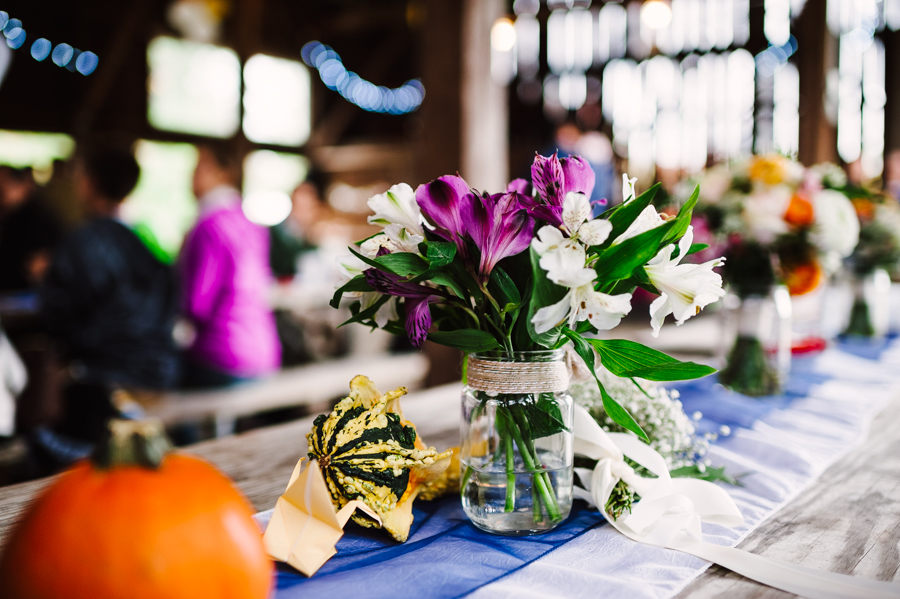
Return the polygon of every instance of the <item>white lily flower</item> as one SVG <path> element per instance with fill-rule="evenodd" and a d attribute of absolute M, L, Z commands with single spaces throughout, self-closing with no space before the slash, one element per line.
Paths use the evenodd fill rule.
<path fill-rule="evenodd" d="M 657 212 L 654 206 L 648 205 L 622 234 L 613 241 L 612 245 L 616 245 L 620 244 L 626 240 L 632 238 L 645 232 L 665 224 L 666 220 L 665 217 Z"/>
<path fill-rule="evenodd" d="M 660 297 L 653 301 L 650 307 L 651 321 L 653 336 L 657 336 L 666 316 L 671 313 L 675 315 L 676 323 L 680 325 L 689 318 L 697 314 L 705 306 L 716 301 L 726 294 L 722 286 L 722 277 L 711 269 L 723 265 L 724 259 L 720 258 L 701 264 L 680 264 L 681 259 L 688 253 L 693 240 L 692 227 L 688 227 L 688 231 L 678 243 L 679 253 L 675 259 L 671 258 L 675 248 L 671 245 L 663 249 L 644 267 L 651 282 L 661 293 Z"/>
<path fill-rule="evenodd" d="M 374 196 L 368 200 L 368 206 L 375 214 L 368 217 L 368 223 L 385 226 L 397 224 L 406 229 L 409 233 L 423 236 L 422 218 L 420 210 L 415 198 L 415 192 L 408 184 L 402 183 L 393 186 L 385 193 Z"/>
<path fill-rule="evenodd" d="M 631 294 L 610 295 L 594 291 L 592 281 L 583 285 L 571 288 L 564 298 L 555 304 L 542 308 L 536 312 L 532 320 L 537 333 L 545 333 L 568 319 L 568 327 L 574 329 L 577 322 L 587 320 L 599 330 L 609 330 L 615 328 L 624 316 L 631 311 Z"/>
<path fill-rule="evenodd" d="M 587 246 L 598 245 L 605 241 L 612 229 L 612 225 L 609 221 L 602 219 L 589 220 L 592 214 L 592 208 L 586 195 L 578 192 L 568 192 L 563 204 L 562 219 L 565 228 L 571 237 L 575 237 Z"/>
<path fill-rule="evenodd" d="M 622 178 L 622 182 L 623 204 L 628 202 L 635 197 L 635 186 L 637 179 L 636 177 L 629 179 L 627 173 L 623 173 Z"/>
<path fill-rule="evenodd" d="M 860 225 L 858 217 L 851 201 L 843 194 L 834 190 L 826 189 L 816 193 L 813 197 L 815 220 L 811 233 L 812 240 L 821 251 L 828 253 L 835 253 L 842 258 L 849 256 L 855 248 L 859 240 Z"/>

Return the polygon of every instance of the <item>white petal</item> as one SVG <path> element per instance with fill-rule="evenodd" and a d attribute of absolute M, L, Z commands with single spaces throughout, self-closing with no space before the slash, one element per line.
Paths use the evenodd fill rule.
<path fill-rule="evenodd" d="M 556 303 L 542 308 L 537 311 L 532 319 L 535 329 L 538 334 L 544 333 L 552 329 L 564 321 L 570 310 L 572 291 L 563 298 L 563 299 Z"/>
<path fill-rule="evenodd" d="M 385 227 L 384 231 L 390 242 L 389 249 L 393 252 L 418 253 L 418 246 L 425 238 L 421 235 L 411 233 L 399 224 L 392 224 Z"/>
<path fill-rule="evenodd" d="M 391 298 L 377 310 L 374 319 L 379 328 L 383 328 L 389 321 L 394 321 L 399 320 L 399 317 L 397 309 L 397 301 L 395 298 Z"/>
<path fill-rule="evenodd" d="M 698 313 L 705 306 L 716 301 L 725 295 L 722 285 L 722 277 L 712 269 L 722 264 L 722 260 L 718 259 L 700 265 L 690 264 L 683 264 L 675 266 L 663 265 L 654 265 L 645 267 L 649 279 L 657 289 L 668 297 L 670 309 L 679 324 Z"/>
<path fill-rule="evenodd" d="M 579 287 L 592 281 L 596 278 L 596 273 L 593 269 L 585 268 L 585 255 L 584 248 L 577 244 L 572 244 L 547 253 L 541 257 L 540 265 L 547 273 L 547 277 L 556 284 L 566 287 Z"/>
<path fill-rule="evenodd" d="M 582 224 L 590 218 L 592 211 L 589 200 L 583 193 L 569 192 L 566 196 L 563 203 L 562 221 L 570 235 L 574 235 Z"/>
<path fill-rule="evenodd" d="M 419 235 L 424 235 L 421 213 L 415 199 L 415 193 L 408 184 L 402 183 L 390 188 L 387 192 L 374 196 L 368 200 L 368 206 L 375 214 L 368 217 L 368 223 L 386 226 L 392 224 L 398 224 L 412 233 Z"/>
<path fill-rule="evenodd" d="M 539 255 L 542 255 L 549 250 L 555 248 L 561 244 L 565 239 L 561 231 L 557 228 L 549 225 L 546 225 L 538 230 L 536 237 L 532 239 L 532 246 Z"/>
<path fill-rule="evenodd" d="M 390 240 L 388 236 L 384 234 L 379 234 L 363 242 L 360 247 L 361 253 L 368 258 L 375 258 L 382 247 L 390 249 Z"/>
<path fill-rule="evenodd" d="M 658 214 L 655 208 L 649 204 L 640 214 L 630 226 L 614 241 L 612 245 L 617 245 L 626 240 L 664 224 L 666 222 L 662 216 Z"/>
<path fill-rule="evenodd" d="M 859 221 L 852 203 L 844 194 L 834 190 L 827 189 L 819 192 L 813 197 L 813 202 L 815 214 L 815 223 L 812 228 L 812 239 L 816 246 L 824 252 L 835 252 L 841 257 L 847 257 L 852 253 L 859 240 Z"/>
<path fill-rule="evenodd" d="M 679 253 L 677 258 L 673 262 L 676 264 L 680 263 L 683 258 L 687 255 L 693 242 L 693 228 L 690 224 L 685 234 L 678 243 Z"/>
<path fill-rule="evenodd" d="M 653 331 L 652 336 L 657 338 L 666 316 L 672 311 L 671 303 L 667 295 L 664 293 L 653 301 L 650 306 L 651 324 Z"/>
<path fill-rule="evenodd" d="M 636 183 L 637 177 L 629 179 L 627 173 L 623 173 L 622 178 L 622 184 L 623 202 L 626 203 L 635 197 L 635 191 L 634 187 Z"/>
<path fill-rule="evenodd" d="M 348 254 L 349 255 L 337 257 L 336 261 L 341 280 L 335 285 L 336 289 L 370 268 L 367 264 L 354 255 Z"/>
<path fill-rule="evenodd" d="M 631 311 L 631 294 L 609 295 L 591 290 L 588 295 L 584 310 L 587 320 L 599 330 L 610 330 L 618 326 L 622 318 Z"/>
<path fill-rule="evenodd" d="M 612 225 L 608 220 L 598 218 L 587 222 L 580 227 L 578 231 L 578 238 L 586 245 L 593 246 L 602 244 L 608 237 L 612 229 Z"/>

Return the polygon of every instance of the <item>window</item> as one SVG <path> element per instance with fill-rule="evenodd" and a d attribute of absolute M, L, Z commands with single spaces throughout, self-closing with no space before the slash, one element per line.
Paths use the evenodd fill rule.
<path fill-rule="evenodd" d="M 246 136 L 250 141 L 286 146 L 299 146 L 306 142 L 310 133 L 310 75 L 306 67 L 300 62 L 258 54 L 249 59 L 244 68 L 245 91 L 243 101 L 244 110 L 243 129 Z"/>
<path fill-rule="evenodd" d="M 0 164 L 8 165 L 19 168 L 30 166 L 38 170 L 49 169 L 55 159 L 68 159 L 74 149 L 74 140 L 69 136 L 64 134 L 48 133 L 39 133 L 12 131 L 0 131 Z"/>
<path fill-rule="evenodd" d="M 197 151 L 193 145 L 181 143 L 166 143 L 141 140 L 136 144 L 135 155 L 141 167 L 141 175 L 136 189 L 122 206 L 123 219 L 130 223 L 144 239 L 151 238 L 171 261 L 176 256 L 186 233 L 196 219 L 197 207 L 192 191 L 192 177 L 197 159 Z"/>
<path fill-rule="evenodd" d="M 239 124 L 240 62 L 235 52 L 227 48 L 159 36 L 148 46 L 148 59 L 150 71 L 149 86 L 148 119 L 154 127 L 164 130 L 223 138 L 231 137 L 237 130 Z"/>
<path fill-rule="evenodd" d="M 291 193 L 307 176 L 308 164 L 305 158 L 301 156 L 264 150 L 250 152 L 244 163 L 244 193 L 243 210 L 248 219 L 263 226 L 274 226 L 283 221 L 289 214 L 292 208 Z"/>

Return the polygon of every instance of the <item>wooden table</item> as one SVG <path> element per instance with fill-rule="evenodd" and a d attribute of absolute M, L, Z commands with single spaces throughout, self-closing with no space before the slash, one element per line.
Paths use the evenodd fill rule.
<path fill-rule="evenodd" d="M 868 440 L 830 468 L 802 494 L 761 526 L 738 546 L 755 553 L 821 569 L 885 580 L 900 580 L 900 404 L 897 396 L 875 421 Z M 309 418 L 303 420 L 192 446 L 189 451 L 214 463 L 235 481 L 257 510 L 269 509 L 282 492 L 298 458 L 306 454 L 306 435 L 313 421 Z M 405 416 L 416 424 L 425 441 L 441 449 L 457 444 L 458 385 L 449 385 L 411 395 L 403 405 Z M 704 598 L 719 597 L 785 598 L 793 596 L 747 580 L 714 566 L 683 591 L 678 597 Z M 0 545 L 15 521 L 38 492 L 48 485 L 51 478 L 0 489 Z"/>

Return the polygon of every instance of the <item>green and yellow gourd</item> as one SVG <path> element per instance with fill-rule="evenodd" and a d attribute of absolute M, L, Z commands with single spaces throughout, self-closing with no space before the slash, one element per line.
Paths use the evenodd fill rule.
<path fill-rule="evenodd" d="M 408 537 L 413 518 L 412 505 L 422 486 L 440 477 L 451 461 L 451 450 L 439 454 L 434 447 L 426 447 L 412 424 L 404 420 L 398 399 L 408 391 L 403 386 L 382 396 L 368 378 L 358 375 L 350 383 L 351 394 L 338 403 L 330 414 L 317 417 L 312 430 L 307 437 L 310 459 L 316 460 L 321 469 L 336 511 L 349 501 L 357 499 L 364 501 L 381 519 L 383 528 L 397 541 L 404 542 Z M 351 518 L 364 527 L 378 527 L 377 522 L 358 511 Z"/>

